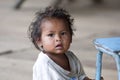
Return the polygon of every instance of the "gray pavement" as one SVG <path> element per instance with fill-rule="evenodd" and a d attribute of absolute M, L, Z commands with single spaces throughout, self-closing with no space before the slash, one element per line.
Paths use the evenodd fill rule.
<path fill-rule="evenodd" d="M 14 10 L 13 7 L 16 1 L 17 0 L 0 0 L 0 51 L 0 80 L 32 80 L 32 67 L 36 59 L 39 52 L 36 50 L 29 40 L 27 34 L 27 30 L 30 23 L 34 17 L 34 13 L 40 9 L 44 8 L 48 5 L 52 4 L 52 0 L 48 1 L 49 0 L 29 0 L 25 2 L 20 10 Z M 79 0 L 77 2 L 72 4 L 68 6 L 65 6 L 75 19 L 75 23 L 74 24 L 76 29 L 75 34 L 73 38 L 73 42 L 71 48 L 72 52 L 73 50 L 77 56 L 81 61 L 84 67 L 86 73 L 89 77 L 94 78 L 95 76 L 95 69 L 96 55 L 97 51 L 93 45 L 93 41 L 95 38 L 106 37 L 120 36 L 120 11 L 117 5 L 114 8 L 115 3 L 114 1 L 114 5 L 108 5 L 98 6 L 94 6 L 90 4 L 90 0 L 83 0 L 79 1 Z M 103 60 L 103 67 L 102 74 L 105 79 L 106 80 L 117 80 L 117 73 L 115 63 L 112 57 L 110 56 L 104 55 Z"/>

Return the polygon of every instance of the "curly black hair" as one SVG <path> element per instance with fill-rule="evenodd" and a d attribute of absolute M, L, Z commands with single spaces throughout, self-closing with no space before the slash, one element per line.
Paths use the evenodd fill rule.
<path fill-rule="evenodd" d="M 30 24 L 28 32 L 29 36 L 30 39 L 35 46 L 38 50 L 41 50 L 39 46 L 38 46 L 36 42 L 38 39 L 39 38 L 41 37 L 41 27 L 40 29 L 41 25 L 41 24 L 44 19 L 51 18 L 55 18 L 64 20 L 64 22 L 68 25 L 69 29 L 71 35 L 73 35 L 73 26 L 72 28 L 73 24 L 73 20 L 75 19 L 71 18 L 71 15 L 65 10 L 61 8 L 56 8 L 48 7 L 44 10 L 46 11 L 40 12 L 42 11 L 37 12 L 36 15 L 35 20 Z"/>

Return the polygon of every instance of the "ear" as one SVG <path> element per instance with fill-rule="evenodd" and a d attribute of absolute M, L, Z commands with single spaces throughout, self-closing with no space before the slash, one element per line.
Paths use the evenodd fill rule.
<path fill-rule="evenodd" d="M 36 38 L 38 39 L 36 41 L 37 45 L 42 46 L 42 42 L 40 38 Z"/>

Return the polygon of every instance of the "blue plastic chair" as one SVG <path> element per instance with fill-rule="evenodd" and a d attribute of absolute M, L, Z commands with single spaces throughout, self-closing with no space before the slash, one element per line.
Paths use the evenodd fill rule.
<path fill-rule="evenodd" d="M 98 51 L 96 65 L 96 80 L 100 80 L 101 75 L 102 63 L 102 54 L 104 53 L 111 56 L 115 59 L 116 64 L 118 73 L 118 80 L 120 80 L 120 37 L 114 37 L 110 38 L 99 38 L 94 40 L 94 42 L 95 46 Z"/>

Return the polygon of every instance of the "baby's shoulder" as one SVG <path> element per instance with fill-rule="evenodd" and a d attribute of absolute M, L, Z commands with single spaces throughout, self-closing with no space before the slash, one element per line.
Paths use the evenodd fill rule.
<path fill-rule="evenodd" d="M 40 52 L 36 61 L 34 65 L 34 66 L 39 67 L 43 67 L 48 65 L 49 61 L 49 59 L 47 55 L 42 52 Z"/>
<path fill-rule="evenodd" d="M 73 52 L 71 51 L 67 51 L 67 53 L 66 54 L 70 56 L 75 56 Z"/>
<path fill-rule="evenodd" d="M 66 54 L 69 58 L 75 60 L 79 60 L 75 54 L 71 51 L 68 51 Z"/>

